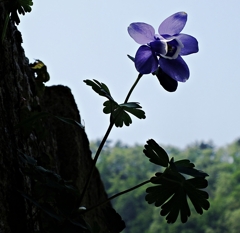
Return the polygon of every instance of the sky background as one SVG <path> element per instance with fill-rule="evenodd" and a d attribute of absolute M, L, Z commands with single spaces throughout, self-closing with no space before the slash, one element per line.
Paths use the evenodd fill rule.
<path fill-rule="evenodd" d="M 136 143 L 143 144 L 151 138 L 162 144 L 173 145 L 182 148 L 191 143 L 212 140 L 216 146 L 223 146 L 240 137 L 240 92 L 239 61 L 240 47 L 238 43 L 240 36 L 240 0 L 207 0 L 196 1 L 192 0 L 170 1 L 152 0 L 131 0 L 127 1 L 119 0 L 66 0 L 33 0 L 32 12 L 20 17 L 21 22 L 18 27 L 22 34 L 25 52 L 31 63 L 36 59 L 40 59 L 47 65 L 51 78 L 47 85 L 56 85 L 61 84 L 70 87 L 77 103 L 89 140 L 101 139 L 105 133 L 109 123 L 109 116 L 102 113 L 104 98 L 99 96 L 88 86 L 82 81 L 86 79 L 96 79 L 108 85 L 112 95 L 119 103 L 123 102 L 138 74 L 132 61 L 127 58 L 127 54 L 134 56 L 139 46 L 127 33 L 127 28 L 131 22 L 144 22 L 152 25 L 156 30 L 162 21 L 169 16 L 180 11 L 185 11 L 188 15 L 188 21 L 182 32 L 196 37 L 199 43 L 199 53 L 183 57 L 190 69 L 190 79 L 185 83 L 180 83 L 177 92 L 169 93 L 164 90 L 155 76 L 149 75 L 143 76 L 129 100 L 140 103 L 146 113 L 146 119 L 142 120 L 132 117 L 133 123 L 130 127 L 114 128 L 108 138 L 114 141 L 120 140 L 124 143 L 131 145 Z"/>

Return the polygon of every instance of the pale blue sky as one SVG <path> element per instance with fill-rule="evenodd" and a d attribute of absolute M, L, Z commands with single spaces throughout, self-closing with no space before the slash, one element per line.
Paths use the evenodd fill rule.
<path fill-rule="evenodd" d="M 133 123 L 130 127 L 114 128 L 109 138 L 115 140 L 119 139 L 125 143 L 139 143 L 144 144 L 150 137 L 161 143 L 183 147 L 193 142 L 202 140 L 206 141 L 211 140 L 218 146 L 224 145 L 231 142 L 240 136 L 240 81 L 239 72 L 240 64 L 239 59 L 240 49 L 238 42 L 240 35 L 240 0 L 210 0 L 193 1 L 187 0 L 178 1 L 174 0 L 165 1 L 157 0 L 148 1 L 140 0 L 84 0 L 76 1 L 50 0 L 33 0 L 34 4 L 31 13 L 20 17 L 21 21 L 19 28 L 23 36 L 23 45 L 27 57 L 33 62 L 34 58 L 42 60 L 47 66 L 52 80 L 47 85 L 60 84 L 69 86 L 72 90 L 86 128 L 86 132 L 90 140 L 102 138 L 108 125 L 109 117 L 102 113 L 102 103 L 106 100 L 99 96 L 82 82 L 86 79 L 96 79 L 108 85 L 114 98 L 119 102 L 123 102 L 129 89 L 137 77 L 137 73 L 131 61 L 127 58 L 127 54 L 134 56 L 139 45 L 134 42 L 127 32 L 128 25 L 133 22 L 145 22 L 157 28 L 164 19 L 174 13 L 181 11 L 188 13 L 188 21 L 183 32 L 192 35 L 198 39 L 200 49 L 199 53 L 183 57 L 191 69 L 190 79 L 185 83 L 180 83 L 178 89 L 175 93 L 168 93 L 163 90 L 155 76 L 150 75 L 144 76 L 129 101 L 139 101 L 146 113 L 147 118 L 143 121 L 133 117 Z"/>

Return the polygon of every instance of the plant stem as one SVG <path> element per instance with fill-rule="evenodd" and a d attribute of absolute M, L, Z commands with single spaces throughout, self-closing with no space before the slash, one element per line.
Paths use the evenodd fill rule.
<path fill-rule="evenodd" d="M 133 85 L 129 91 L 127 96 L 124 102 L 125 103 L 127 103 L 135 87 L 139 81 L 140 79 L 143 75 L 144 74 L 140 74 L 140 72 L 136 80 Z"/>
<path fill-rule="evenodd" d="M 145 181 L 133 187 L 123 191 L 112 196 L 106 200 L 101 203 L 98 204 L 92 207 L 91 207 L 85 211 L 83 212 L 85 213 L 90 211 L 107 203 L 111 200 L 119 196 L 129 192 L 150 182 L 152 181 L 148 180 L 146 181 Z"/>
<path fill-rule="evenodd" d="M 88 177 L 80 197 L 80 203 L 81 203 L 83 199 L 85 194 L 88 187 L 93 174 L 96 164 L 97 161 L 103 147 L 110 133 L 115 121 L 113 120 L 111 116 L 110 117 L 110 123 L 108 128 L 103 139 L 102 140 L 97 151 L 93 160 L 93 164 L 92 166 Z M 136 80 L 128 93 L 128 94 L 124 102 L 124 103 L 128 103 L 127 102 L 131 95 L 135 87 L 139 81 L 143 74 L 139 74 Z"/>
<path fill-rule="evenodd" d="M 93 174 L 96 164 L 97 161 L 101 151 L 109 135 L 114 124 L 114 122 L 110 122 L 109 126 L 100 144 L 93 160 L 93 162 L 90 172 L 89 177 L 88 175 L 87 180 L 84 187 L 80 197 L 80 203 L 81 203 L 83 199 L 85 194 L 88 187 Z"/>

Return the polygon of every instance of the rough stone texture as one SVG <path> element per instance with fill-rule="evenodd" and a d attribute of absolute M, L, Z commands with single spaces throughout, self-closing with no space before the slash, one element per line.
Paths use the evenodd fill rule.
<path fill-rule="evenodd" d="M 58 161 L 58 164 L 54 163 L 50 168 L 57 171 L 63 179 L 73 181 L 80 190 L 81 190 L 85 183 L 83 177 L 87 177 L 92 166 L 93 162 L 91 158 L 91 152 L 89 148 L 89 142 L 84 130 L 75 126 L 67 124 L 61 121 L 54 119 L 49 119 L 45 128 L 51 129 L 49 134 L 42 145 L 45 154 L 55 155 L 54 161 Z M 79 113 L 73 97 L 69 88 L 64 86 L 59 85 L 57 86 L 47 87 L 41 105 L 44 110 L 55 115 L 73 119 L 79 122 L 81 122 Z M 88 191 L 83 201 L 83 206 L 90 207 L 106 200 L 107 198 L 98 170 L 95 169 L 92 180 L 89 186 Z M 95 220 L 102 223 L 104 214 L 100 208 L 94 211 Z M 93 223 L 93 216 L 90 212 L 87 218 L 87 222 Z M 101 224 L 103 226 L 108 224 L 107 221 Z M 104 232 L 112 232 L 105 228 Z M 49 145 L 54 145 L 54 147 L 49 147 Z M 107 219 L 114 222 L 114 217 L 113 220 Z"/>
<path fill-rule="evenodd" d="M 21 46 L 22 41 L 20 33 L 14 25 L 10 22 L 8 26 L 6 36 L 4 41 L 0 46 L 0 133 L 0 233 L 30 232 L 34 232 L 33 227 L 31 223 L 28 202 L 21 196 L 17 190 L 27 192 L 31 192 L 31 182 L 28 177 L 22 174 L 19 168 L 19 151 L 36 158 L 41 165 L 56 172 L 61 175 L 63 179 L 70 180 L 81 190 L 84 184 L 85 179 L 89 172 L 92 163 L 91 152 L 89 148 L 89 143 L 86 135 L 84 129 L 69 125 L 55 119 L 49 118 L 42 122 L 43 126 L 48 132 L 46 137 L 41 138 L 34 131 L 29 135 L 24 134 L 23 130 L 14 128 L 23 116 L 23 110 L 30 111 L 36 110 L 41 111 L 46 111 L 61 116 L 71 118 L 80 122 L 80 116 L 73 97 L 69 88 L 62 86 L 55 86 L 46 88 L 43 96 L 37 96 L 34 74 L 29 66 L 29 61 L 25 56 L 23 48 Z M 97 169 L 95 170 L 92 181 L 86 194 L 83 205 L 90 207 L 107 198 Z M 112 230 L 108 223 L 104 220 L 102 209 L 98 207 L 97 211 L 89 212 L 86 218 L 90 223 L 97 221 L 102 228 L 104 233 L 109 232 L 118 232 Z M 0 4 L 0 32 L 2 32 L 5 13 L 4 4 Z M 43 156 L 50 156 L 47 164 Z M 114 216 L 108 220 L 108 222 L 115 222 Z"/>

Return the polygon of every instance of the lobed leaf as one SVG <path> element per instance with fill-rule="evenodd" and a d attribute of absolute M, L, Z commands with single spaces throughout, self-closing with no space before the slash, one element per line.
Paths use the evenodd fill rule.
<path fill-rule="evenodd" d="M 132 102 L 121 104 L 120 105 L 115 102 L 108 100 L 103 103 L 104 107 L 103 112 L 106 114 L 111 114 L 111 119 L 114 123 L 116 127 L 121 127 L 125 124 L 127 126 L 129 126 L 132 122 L 132 120 L 128 112 L 140 119 L 145 119 L 145 112 L 142 110 L 138 108 L 142 108 L 141 107 L 138 103 L 134 102 Z"/>
<path fill-rule="evenodd" d="M 77 126 L 81 128 L 82 129 L 84 129 L 84 126 L 80 123 L 72 119 L 58 116 L 54 115 L 53 117 L 54 117 L 59 120 L 65 123 Z"/>
<path fill-rule="evenodd" d="M 210 175 L 208 175 L 208 174 L 202 171 L 198 170 L 194 168 L 196 166 L 188 160 L 184 159 L 186 160 L 181 160 L 174 162 L 174 164 L 178 172 L 193 176 L 194 177 L 203 177 L 203 178 Z"/>
<path fill-rule="evenodd" d="M 24 16 L 26 12 L 31 12 L 31 6 L 33 6 L 33 4 L 32 0 L 15 0 L 14 2 L 9 4 L 9 12 L 11 16 L 11 20 L 17 24 L 17 26 L 20 22 L 20 20 L 18 14 L 23 14 Z"/>
<path fill-rule="evenodd" d="M 116 103 L 112 101 L 108 100 L 103 103 L 104 108 L 103 111 L 105 114 L 109 114 L 114 112 L 118 107 L 119 105 Z"/>
<path fill-rule="evenodd" d="M 209 198 L 208 194 L 204 191 L 199 189 L 206 188 L 208 184 L 204 177 L 196 177 L 188 180 L 177 171 L 172 169 L 171 167 L 167 167 L 163 173 L 156 173 L 155 176 L 151 178 L 151 182 L 158 185 L 150 187 L 146 189 L 147 194 L 145 198 L 148 203 L 151 204 L 155 203 L 156 208 L 157 207 L 161 206 L 160 215 L 165 216 L 168 223 L 174 223 L 177 219 L 180 213 L 182 223 L 186 223 L 191 214 L 187 199 L 187 195 L 188 196 L 194 207 L 197 213 L 202 214 L 203 210 L 209 210 L 210 205 L 207 199 Z M 187 164 L 191 167 L 193 165 Z"/>
<path fill-rule="evenodd" d="M 124 110 L 130 113 L 136 117 L 140 119 L 144 119 L 146 118 L 145 114 L 146 113 L 142 110 L 138 108 L 142 108 L 138 103 L 134 102 L 130 102 L 128 103 L 120 104 L 121 108 L 122 106 Z"/>
<path fill-rule="evenodd" d="M 112 117 L 113 120 L 116 127 L 122 127 L 124 123 L 127 126 L 129 126 L 132 122 L 131 118 L 128 113 L 127 113 L 123 110 L 124 109 L 120 107 L 118 108 L 113 112 Z"/>
<path fill-rule="evenodd" d="M 94 79 L 92 80 L 94 81 L 88 80 L 84 80 L 84 81 L 87 85 L 91 86 L 93 90 L 101 96 L 103 96 L 114 102 L 115 102 L 111 95 L 109 90 L 107 86 L 103 83 L 101 83 L 98 81 Z"/>
<path fill-rule="evenodd" d="M 148 140 L 146 145 L 144 147 L 146 148 L 143 151 L 145 155 L 149 158 L 149 161 L 155 164 L 165 167 L 167 167 L 169 163 L 169 159 L 168 155 L 165 150 L 161 147 L 152 139 Z"/>

